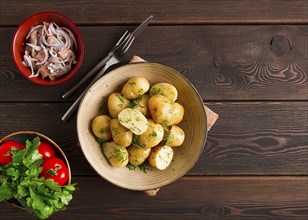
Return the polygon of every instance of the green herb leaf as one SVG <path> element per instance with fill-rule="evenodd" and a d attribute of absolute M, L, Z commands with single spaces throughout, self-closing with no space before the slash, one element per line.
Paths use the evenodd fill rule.
<path fill-rule="evenodd" d="M 12 199 L 13 197 L 14 189 L 13 191 L 12 185 L 8 183 L 5 183 L 1 185 L 0 188 L 0 202 L 6 200 Z"/>
<path fill-rule="evenodd" d="M 138 166 L 131 165 L 133 164 L 128 163 L 126 167 L 130 170 L 131 170 L 135 171 L 137 167 Z"/>
<path fill-rule="evenodd" d="M 143 163 L 138 166 L 140 170 L 144 172 L 145 173 L 147 173 L 148 170 L 150 170 L 149 166 L 145 163 Z"/>
<path fill-rule="evenodd" d="M 172 137 L 172 133 L 169 131 L 165 137 L 162 139 L 165 141 L 167 141 L 171 139 Z"/>
<path fill-rule="evenodd" d="M 139 105 L 139 102 L 136 100 L 132 100 L 130 104 L 129 108 L 133 108 L 135 106 Z"/>
<path fill-rule="evenodd" d="M 98 142 L 100 146 L 103 147 L 104 147 L 105 143 L 105 142 L 106 141 L 101 138 L 96 137 L 95 139 L 97 142 L 97 144 Z"/>
<path fill-rule="evenodd" d="M 14 149 L 11 151 L 12 155 L 12 162 L 11 162 L 4 166 L 0 166 L 0 201 L 11 199 L 16 199 L 21 205 L 25 207 L 27 211 L 36 217 L 42 219 L 46 219 L 59 210 L 64 210 L 71 200 L 73 191 L 75 191 L 75 185 L 60 186 L 51 179 L 45 179 L 39 176 L 42 169 L 41 165 L 43 164 L 42 156 L 38 151 L 38 147 L 41 140 L 37 137 L 32 141 L 26 140 L 26 149 Z"/>
<path fill-rule="evenodd" d="M 140 143 L 140 136 L 139 135 L 135 135 L 137 136 L 133 139 L 132 144 L 137 147 L 139 148 L 143 148 L 142 147 Z"/>

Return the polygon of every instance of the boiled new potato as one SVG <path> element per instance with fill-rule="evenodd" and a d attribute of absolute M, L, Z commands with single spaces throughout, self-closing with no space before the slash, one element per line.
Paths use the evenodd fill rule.
<path fill-rule="evenodd" d="M 167 168 L 170 164 L 173 158 L 174 153 L 172 148 L 169 146 L 166 145 L 162 146 L 157 146 L 151 149 L 151 152 L 148 160 L 151 166 L 160 170 L 163 170 Z"/>
<path fill-rule="evenodd" d="M 130 79 L 129 79 L 123 87 L 122 90 L 122 94 L 128 99 L 135 99 L 141 96 L 146 93 L 149 89 L 150 86 L 148 81 L 145 79 L 141 77 L 134 77 Z"/>
<path fill-rule="evenodd" d="M 112 119 L 110 122 L 110 128 L 112 136 L 113 141 L 117 144 L 121 146 L 126 148 L 127 147 L 130 145 L 131 145 L 133 137 L 133 133 L 128 129 L 120 124 L 119 120 L 117 119 Z"/>
<path fill-rule="evenodd" d="M 95 136 L 104 140 L 105 141 L 109 140 L 111 137 L 110 125 L 111 117 L 107 115 L 100 115 L 96 117 L 95 117 L 92 122 L 92 130 Z"/>
<path fill-rule="evenodd" d="M 155 95 L 151 97 L 150 98 L 148 104 L 149 110 L 154 121 L 158 123 L 164 124 L 166 126 L 170 126 L 168 125 L 172 122 L 170 120 L 172 116 L 172 112 L 173 108 L 172 104 L 169 99 L 168 100 L 165 96 L 159 95 Z"/>
<path fill-rule="evenodd" d="M 137 166 L 143 163 L 148 157 L 151 151 L 151 149 L 149 148 L 143 148 L 137 147 L 133 145 L 132 145 L 127 148 L 129 155 L 129 163 L 135 166 Z"/>
<path fill-rule="evenodd" d="M 172 85 L 169 83 L 158 83 L 154 85 L 153 85 L 150 90 L 150 92 L 149 90 L 150 96 L 158 95 L 162 95 L 166 97 L 172 102 L 173 102 L 177 99 L 178 95 L 177 89 Z"/>
<path fill-rule="evenodd" d="M 164 135 L 164 131 L 162 125 L 159 124 L 155 122 L 151 119 L 149 119 L 148 122 L 148 127 L 146 131 L 142 134 L 139 137 L 139 142 L 141 147 L 146 148 L 151 148 L 159 144 L 162 140 Z"/>
<path fill-rule="evenodd" d="M 120 124 L 132 131 L 134 134 L 139 135 L 140 135 L 146 131 L 148 127 L 148 122 L 144 115 L 139 111 L 131 108 L 126 108 L 119 113 L 118 117 Z"/>
<path fill-rule="evenodd" d="M 136 105 L 133 106 L 133 109 L 138 110 L 145 116 L 148 118 L 149 116 L 148 103 L 150 96 L 147 94 L 145 94 L 132 101 L 132 104 L 134 101 Z"/>
<path fill-rule="evenodd" d="M 175 125 L 179 124 L 182 120 L 184 116 L 184 107 L 180 104 L 176 102 L 175 101 L 172 105 L 172 115 L 169 125 Z"/>
<path fill-rule="evenodd" d="M 103 148 L 103 152 L 107 159 L 108 159 L 112 166 L 120 168 L 125 166 L 128 164 L 129 160 L 128 153 L 127 149 L 119 145 L 112 141 L 113 142 L 106 142 Z"/>
<path fill-rule="evenodd" d="M 117 118 L 118 114 L 124 109 L 130 106 L 130 100 L 129 100 L 126 98 L 120 93 L 113 93 L 109 96 L 108 101 L 108 109 L 110 114 L 112 118 Z"/>
<path fill-rule="evenodd" d="M 185 138 L 185 134 L 183 130 L 179 127 L 175 125 L 172 125 L 171 128 L 166 137 L 166 145 L 172 147 L 176 147 L 182 145 L 182 142 L 183 144 Z"/>

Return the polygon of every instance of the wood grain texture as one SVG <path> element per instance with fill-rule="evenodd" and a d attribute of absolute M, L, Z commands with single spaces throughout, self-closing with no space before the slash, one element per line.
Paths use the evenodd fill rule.
<path fill-rule="evenodd" d="M 307 177 L 221 177 L 185 177 L 175 183 L 162 188 L 155 197 L 149 197 L 141 192 L 128 191 L 117 187 L 97 177 L 76 177 L 72 180 L 78 183 L 78 191 L 74 194 L 74 198 L 65 212 L 59 212 L 49 219 L 146 219 L 218 219 L 216 218 L 228 219 L 307 219 L 308 215 L 308 200 Z M 1 203 L 0 215 L 3 220 L 10 219 L 12 215 L 26 219 L 32 219 L 27 213 L 6 203 Z"/>
<path fill-rule="evenodd" d="M 132 56 L 137 54 L 148 61 L 160 63 L 176 69 L 189 79 L 197 89 L 204 100 L 294 100 L 308 100 L 308 26 L 303 25 L 285 26 L 275 25 L 263 26 L 197 25 L 195 26 L 150 26 L 138 37 L 128 52 L 127 56 L 122 64 L 126 63 Z M 11 55 L 10 46 L 15 28 L 0 27 L 0 45 L 2 45 L 0 52 L 0 73 L 1 101 L 21 101 L 25 100 L 42 101 L 60 101 L 62 95 L 97 63 L 101 59 L 106 55 L 115 42 L 126 29 L 133 30 L 133 27 L 113 26 L 105 26 L 103 27 L 81 27 L 85 42 L 85 57 L 81 68 L 77 75 L 66 84 L 48 88 L 32 84 L 19 73 L 14 65 Z M 76 94 L 68 100 L 76 100 Z"/>
<path fill-rule="evenodd" d="M 195 175 L 203 173 L 205 168 L 206 174 L 211 175 L 219 174 L 224 175 L 232 175 L 237 173 L 236 169 L 241 169 L 241 175 L 248 175 L 252 174 L 261 175 L 265 174 L 277 175 L 281 174 L 292 175 L 308 175 L 308 102 L 286 102 L 280 103 L 276 102 L 250 102 L 248 103 L 206 103 L 207 106 L 219 114 L 219 120 L 215 124 L 209 133 L 206 146 L 201 158 L 190 173 Z M 215 173 L 212 173 L 212 169 L 215 169 Z"/>
<path fill-rule="evenodd" d="M 201 157 L 195 166 L 189 173 L 189 175 L 308 175 L 308 138 L 307 134 L 308 128 L 308 102 L 225 102 L 223 103 L 207 103 L 205 104 L 219 114 L 219 119 L 212 128 L 208 134 L 208 139 Z M 95 173 L 86 160 L 78 145 L 78 139 L 76 131 L 75 115 L 69 123 L 62 122 L 60 118 L 68 108 L 70 103 L 1 103 L 0 106 L 0 136 L 2 137 L 12 132 L 22 130 L 30 130 L 37 131 L 44 134 L 54 140 L 63 149 L 70 161 L 72 170 L 74 175 L 86 175 L 88 174 L 95 175 Z"/>
<path fill-rule="evenodd" d="M 253 1 L 241 0 L 227 1 L 229 0 L 217 1 L 210 0 L 202 1 L 179 0 L 168 2 L 162 0 L 156 1 L 128 0 L 124 2 L 120 0 L 106 1 L 92 0 L 85 2 L 75 0 L 65 1 L 61 0 L 49 2 L 50 1 L 44 1 L 39 4 L 34 0 L 30 0 L 26 2 L 18 0 L 2 0 L 0 3 L 1 12 L 0 17 L 0 25 L 16 25 L 32 14 L 42 11 L 57 11 L 66 15 L 78 24 L 84 25 L 89 24 L 134 24 L 143 20 L 151 14 L 153 14 L 155 19 L 152 23 L 161 24 L 195 24 L 240 23 L 308 23 L 308 4 L 306 0 L 284 1 L 275 0 L 269 1 L 265 0 Z"/>

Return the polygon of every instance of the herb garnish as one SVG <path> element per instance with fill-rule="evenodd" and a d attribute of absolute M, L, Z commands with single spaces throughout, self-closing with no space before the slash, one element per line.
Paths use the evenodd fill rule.
<path fill-rule="evenodd" d="M 132 165 L 132 164 L 129 163 L 125 166 L 130 170 L 131 170 L 135 171 L 137 167 L 137 166 Z"/>
<path fill-rule="evenodd" d="M 34 216 L 41 219 L 46 219 L 56 212 L 61 210 L 65 210 L 67 206 L 72 198 L 72 194 L 75 189 L 75 184 L 61 186 L 59 185 L 51 179 L 47 179 L 39 176 L 42 170 L 41 164 L 43 163 L 42 156 L 38 151 L 38 146 L 40 142 L 39 137 L 35 137 L 32 142 L 27 140 L 25 145 L 26 149 L 14 149 L 12 152 L 12 161 L 4 166 L 0 166 L 0 201 L 15 199 L 23 206 Z"/>
<path fill-rule="evenodd" d="M 172 133 L 169 131 L 165 137 L 162 139 L 165 141 L 167 141 L 171 139 L 172 137 Z"/>
<path fill-rule="evenodd" d="M 105 140 L 101 138 L 95 137 L 95 139 L 97 142 L 97 144 L 98 142 L 100 146 L 103 147 L 104 147 L 105 143 Z"/>
<path fill-rule="evenodd" d="M 132 108 L 140 104 L 139 103 L 137 100 L 132 100 L 130 104 L 129 108 Z"/>
<path fill-rule="evenodd" d="M 151 170 L 151 169 L 148 164 L 144 162 L 145 163 L 143 163 L 138 166 L 136 166 L 129 163 L 126 165 L 127 168 L 132 171 L 135 171 L 137 167 L 140 169 L 138 170 L 144 171 L 142 172 L 147 173 L 147 171 Z"/>
<path fill-rule="evenodd" d="M 139 148 L 143 148 L 142 147 L 140 143 L 140 136 L 138 135 L 132 140 L 132 144 L 137 147 Z"/>

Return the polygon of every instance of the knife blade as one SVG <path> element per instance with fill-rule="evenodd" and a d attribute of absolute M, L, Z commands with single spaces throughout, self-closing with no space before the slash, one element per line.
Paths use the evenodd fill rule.
<path fill-rule="evenodd" d="M 146 20 L 142 22 L 143 23 L 139 25 L 132 33 L 133 36 L 135 37 L 139 35 L 144 29 L 144 28 L 148 26 L 148 25 L 151 21 L 153 19 L 153 15 L 150 15 Z"/>

